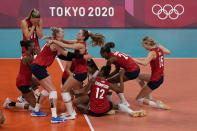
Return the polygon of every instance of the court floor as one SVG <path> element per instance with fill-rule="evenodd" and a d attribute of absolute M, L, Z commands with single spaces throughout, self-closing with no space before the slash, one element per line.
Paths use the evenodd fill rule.
<path fill-rule="evenodd" d="M 42 111 L 50 114 L 46 117 L 31 117 L 29 111 L 18 109 L 3 109 L 3 104 L 4 100 L 8 97 L 16 101 L 16 99 L 20 94 L 15 85 L 15 82 L 19 67 L 19 59 L 0 59 L 0 108 L 6 116 L 6 121 L 0 128 L 0 130 L 5 131 L 22 130 L 25 131 L 43 130 L 52 131 L 62 130 L 71 131 L 86 131 L 90 130 L 103 131 L 124 131 L 128 130 L 141 131 L 187 131 L 197 131 L 197 98 L 196 94 L 197 90 L 197 86 L 196 82 L 197 78 L 197 59 L 166 59 L 165 62 L 166 66 L 165 71 L 165 81 L 163 85 L 158 89 L 154 91 L 152 95 L 155 100 L 161 100 L 172 108 L 167 111 L 155 109 L 144 105 L 140 105 L 134 100 L 141 88 L 138 86 L 136 81 L 130 81 L 125 83 L 125 95 L 130 104 L 132 109 L 136 110 L 141 109 L 145 109 L 148 113 L 146 117 L 140 118 L 133 118 L 126 114 L 118 112 L 114 115 L 106 116 L 97 118 L 89 116 L 85 116 L 79 113 L 76 120 L 69 120 L 65 123 L 55 124 L 51 124 L 50 121 L 51 114 L 50 113 L 50 106 L 48 98 L 41 106 Z M 61 80 L 62 70 L 60 65 L 65 65 L 65 62 L 59 62 L 56 60 L 48 70 L 58 91 L 58 108 L 57 110 L 59 114 L 65 111 L 65 108 L 61 98 L 60 91 L 60 86 Z M 104 59 L 95 59 L 96 63 L 100 66 L 104 65 Z M 150 72 L 149 67 L 141 67 L 141 72 Z M 113 93 L 113 100 L 118 103 L 119 101 L 118 97 Z"/>

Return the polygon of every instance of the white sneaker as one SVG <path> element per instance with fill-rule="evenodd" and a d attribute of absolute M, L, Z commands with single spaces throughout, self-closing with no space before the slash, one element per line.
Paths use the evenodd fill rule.
<path fill-rule="evenodd" d="M 20 103 L 29 104 L 22 96 L 19 96 L 17 99 Z"/>
<path fill-rule="evenodd" d="M 4 108 L 9 108 L 9 103 L 11 103 L 11 100 L 8 98 L 7 97 L 3 105 Z"/>
<path fill-rule="evenodd" d="M 67 112 L 61 114 L 61 118 L 73 120 L 76 119 L 77 112 L 76 114 L 75 109 L 72 114 L 70 114 Z"/>
<path fill-rule="evenodd" d="M 166 110 L 169 110 L 171 108 L 169 106 L 165 104 L 161 101 L 157 101 L 156 104 L 157 102 L 158 108 Z"/>

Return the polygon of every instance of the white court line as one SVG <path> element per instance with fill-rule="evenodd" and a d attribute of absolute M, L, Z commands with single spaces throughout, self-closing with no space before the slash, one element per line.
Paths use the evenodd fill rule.
<path fill-rule="evenodd" d="M 83 114 L 91 130 L 92 131 L 94 131 L 94 129 L 87 115 L 85 114 Z M 64 71 L 64 68 L 59 58 L 56 58 L 59 65 L 62 71 Z"/>

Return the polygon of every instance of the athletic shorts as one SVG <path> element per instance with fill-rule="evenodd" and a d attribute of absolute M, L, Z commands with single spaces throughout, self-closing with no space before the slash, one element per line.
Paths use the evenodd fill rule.
<path fill-rule="evenodd" d="M 31 66 L 31 70 L 35 77 L 39 80 L 41 80 L 49 76 L 49 74 L 46 69 L 46 66 L 41 66 L 36 64 L 32 64 Z"/>
<path fill-rule="evenodd" d="M 136 79 L 138 76 L 140 72 L 140 69 L 137 70 L 132 72 L 125 72 L 125 76 L 130 80 Z"/>
<path fill-rule="evenodd" d="M 29 86 L 19 86 L 21 87 L 16 87 L 23 93 L 21 94 L 25 94 L 28 93 L 32 91 L 32 88 Z"/>
<path fill-rule="evenodd" d="M 78 74 L 74 72 L 73 75 L 74 78 L 79 81 L 82 82 L 87 78 L 87 72 L 79 74 Z"/>
<path fill-rule="evenodd" d="M 102 113 L 96 113 L 92 112 L 89 108 L 88 110 L 88 114 L 92 116 L 99 117 L 106 115 L 108 114 L 106 113 L 113 109 L 113 105 L 112 102 L 109 102 L 110 106 L 108 110 L 106 112 Z"/>
<path fill-rule="evenodd" d="M 156 89 L 162 84 L 164 80 L 164 76 L 163 76 L 159 79 L 161 80 L 155 81 L 149 81 L 147 84 L 150 89 L 155 90 Z"/>

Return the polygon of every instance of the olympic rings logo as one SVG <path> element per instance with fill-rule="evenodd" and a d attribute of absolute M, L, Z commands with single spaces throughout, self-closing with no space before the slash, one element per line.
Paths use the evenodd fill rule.
<path fill-rule="evenodd" d="M 184 13 L 184 6 L 180 4 L 177 4 L 173 9 L 173 6 L 169 4 L 164 5 L 162 9 L 162 6 L 158 4 L 156 4 L 152 6 L 152 12 L 155 16 L 156 14 L 160 20 L 164 20 L 168 18 L 168 16 L 171 20 L 175 20 L 179 18 L 178 17 Z M 181 12 L 177 10 L 177 8 L 181 8 L 182 11 Z M 163 11 L 164 15 L 163 18 L 161 15 Z M 159 7 L 159 10 L 157 11 L 154 10 Z M 173 16 L 172 17 L 173 12 L 177 15 Z M 165 9 L 168 7 L 169 8 L 170 6 L 170 10 Z"/>

